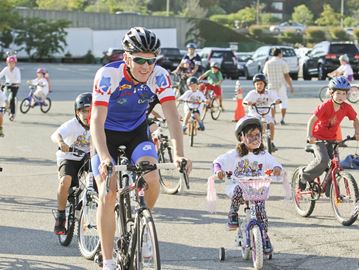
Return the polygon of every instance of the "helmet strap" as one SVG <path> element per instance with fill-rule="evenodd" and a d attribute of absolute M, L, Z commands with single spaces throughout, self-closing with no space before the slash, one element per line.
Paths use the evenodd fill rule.
<path fill-rule="evenodd" d="M 75 111 L 75 116 L 78 121 L 82 127 L 86 130 L 89 130 L 89 126 L 84 125 L 84 124 L 78 116 L 77 113 L 76 109 Z"/>

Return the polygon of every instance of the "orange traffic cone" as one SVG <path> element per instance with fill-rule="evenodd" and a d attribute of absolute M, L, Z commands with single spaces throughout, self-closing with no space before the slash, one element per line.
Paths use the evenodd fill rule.
<path fill-rule="evenodd" d="M 237 121 L 242 118 L 245 114 L 245 111 L 243 105 L 243 90 L 241 87 L 239 79 L 236 83 L 235 91 L 235 95 L 234 99 L 236 102 L 236 107 L 234 113 L 234 117 L 233 121 Z"/>

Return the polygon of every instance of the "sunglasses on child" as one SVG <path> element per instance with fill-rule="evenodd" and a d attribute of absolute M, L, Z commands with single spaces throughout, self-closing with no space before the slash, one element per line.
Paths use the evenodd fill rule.
<path fill-rule="evenodd" d="M 144 65 L 147 62 L 148 65 L 152 65 L 156 62 L 157 58 L 156 57 L 150 58 L 141 57 L 137 56 L 130 56 L 132 55 L 128 56 L 136 63 L 140 65 Z"/>

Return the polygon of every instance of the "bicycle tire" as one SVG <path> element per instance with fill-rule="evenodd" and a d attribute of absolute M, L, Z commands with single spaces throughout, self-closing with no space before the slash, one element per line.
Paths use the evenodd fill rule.
<path fill-rule="evenodd" d="M 218 120 L 219 117 L 221 113 L 222 109 L 221 109 L 219 101 L 217 99 L 213 99 L 211 102 L 211 116 L 213 120 Z"/>
<path fill-rule="evenodd" d="M 269 135 L 270 134 L 265 134 L 265 138 L 266 146 L 268 153 L 272 154 L 271 153 L 273 152 L 271 139 Z"/>
<path fill-rule="evenodd" d="M 29 99 L 25 98 L 20 104 L 20 111 L 24 114 L 25 114 L 29 111 L 31 107 L 31 103 Z"/>
<path fill-rule="evenodd" d="M 43 113 L 47 113 L 51 108 L 51 99 L 47 97 L 44 102 L 40 105 L 40 109 Z"/>
<path fill-rule="evenodd" d="M 294 198 L 293 200 L 296 211 L 300 216 L 305 217 L 309 217 L 312 213 L 314 209 L 316 201 L 314 200 L 313 199 L 311 195 L 307 194 L 302 194 L 299 189 L 299 182 L 300 178 L 299 175 L 300 169 L 301 171 L 303 167 L 298 167 L 294 172 L 292 178 L 292 194 L 294 194 Z"/>
<path fill-rule="evenodd" d="M 159 170 L 160 182 L 161 185 L 164 192 L 168 194 L 177 194 L 180 188 L 181 182 L 181 178 L 177 176 L 177 172 L 174 170 Z M 171 149 L 170 147 L 165 147 L 161 144 L 160 148 L 158 152 L 158 159 L 159 163 L 173 163 L 173 159 Z"/>
<path fill-rule="evenodd" d="M 190 146 L 193 147 L 194 142 L 195 130 L 196 126 L 194 122 L 195 121 L 190 120 L 189 127 L 190 142 Z"/>
<path fill-rule="evenodd" d="M 66 207 L 65 211 L 66 213 L 66 233 L 62 235 L 58 235 L 58 239 L 60 244 L 63 246 L 68 246 L 71 242 L 73 238 L 75 227 L 75 209 L 74 204 L 68 201 Z"/>
<path fill-rule="evenodd" d="M 200 118 L 203 122 L 205 118 L 207 113 L 208 108 L 206 104 L 205 103 L 201 110 L 200 114 Z"/>
<path fill-rule="evenodd" d="M 354 104 L 358 102 L 359 100 L 359 87 L 356 85 L 355 85 L 351 87 L 348 98 L 349 101 Z"/>
<path fill-rule="evenodd" d="M 338 189 L 340 193 L 340 197 L 341 201 L 336 201 L 335 187 L 332 183 L 330 193 L 330 199 L 333 211 L 338 222 L 345 226 L 349 226 L 353 224 L 357 220 L 358 214 L 355 210 L 356 203 L 359 199 L 359 195 L 358 188 L 357 184 L 354 178 L 349 172 L 342 171 L 336 174 L 336 180 Z"/>
<path fill-rule="evenodd" d="M 135 270 L 145 270 L 154 269 L 159 270 L 161 269 L 160 254 L 159 245 L 155 225 L 151 213 L 149 209 L 144 209 L 140 211 L 138 216 L 139 224 L 138 222 L 139 228 L 137 238 L 139 240 L 136 249 L 136 266 Z"/>
<path fill-rule="evenodd" d="M 248 260 L 250 256 L 250 247 L 247 247 L 247 244 L 246 231 L 240 227 L 238 230 L 242 230 L 241 235 L 243 236 L 240 239 L 241 253 L 242 257 L 244 260 Z"/>
<path fill-rule="evenodd" d="M 262 269 L 263 267 L 263 256 L 264 258 L 263 249 L 263 244 L 261 232 L 259 226 L 255 225 L 251 228 L 250 234 L 251 236 L 251 245 L 252 257 L 253 265 L 254 269 Z"/>
<path fill-rule="evenodd" d="M 328 99 L 330 98 L 329 91 L 328 93 L 328 88 L 329 87 L 326 86 L 322 87 L 319 91 L 319 98 L 321 102 L 323 102 Z"/>
<path fill-rule="evenodd" d="M 91 200 L 85 205 L 82 208 L 80 216 L 78 223 L 78 247 L 80 252 L 83 257 L 89 260 L 93 260 L 95 256 L 100 249 L 100 241 L 97 230 L 96 214 L 98 203 L 98 199 L 97 195 L 93 195 Z"/>

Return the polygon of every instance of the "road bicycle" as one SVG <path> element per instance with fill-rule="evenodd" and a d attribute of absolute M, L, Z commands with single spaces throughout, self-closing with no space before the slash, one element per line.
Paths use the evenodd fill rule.
<path fill-rule="evenodd" d="M 211 117 L 213 120 L 217 120 L 219 117 L 222 111 L 219 101 L 214 95 L 214 91 L 209 89 L 210 84 L 206 82 L 202 82 L 200 86 L 201 92 L 202 90 L 207 99 L 206 105 L 202 107 L 201 114 L 201 118 L 202 122 L 206 117 L 207 111 L 210 111 Z"/>
<path fill-rule="evenodd" d="M 265 206 L 261 203 L 268 199 L 271 179 L 263 176 L 258 177 L 247 177 L 239 179 L 238 183 L 242 190 L 243 197 L 247 202 L 247 206 L 244 210 L 245 216 L 238 229 L 235 238 L 235 242 L 241 249 L 242 258 L 248 260 L 251 256 L 254 269 L 262 269 L 265 255 L 272 260 L 273 250 L 270 244 L 268 247 L 268 242 L 270 243 L 269 237 L 266 232 L 264 222 L 256 216 L 261 216 L 259 209 Z M 221 261 L 225 260 L 225 248 L 221 247 L 219 251 L 219 258 Z"/>
<path fill-rule="evenodd" d="M 325 176 L 322 182 L 319 176 L 314 181 L 306 183 L 306 189 L 302 192 L 299 187 L 300 173 L 306 167 L 298 167 L 294 172 L 292 178 L 292 189 L 294 196 L 294 205 L 297 213 L 303 217 L 309 217 L 312 213 L 315 207 L 316 201 L 320 198 L 323 193 L 330 198 L 330 201 L 335 217 L 339 223 L 345 226 L 349 226 L 355 222 L 358 216 L 357 202 L 359 198 L 358 186 L 354 178 L 350 173 L 343 170 L 340 164 L 339 153 L 339 146 L 340 144 L 350 140 L 355 140 L 355 137 L 348 136 L 347 138 L 340 142 L 317 141 L 320 143 L 332 144 L 333 150 L 333 155 L 329 165 L 325 172 Z M 314 154 L 313 145 L 309 144 L 304 151 Z"/>
<path fill-rule="evenodd" d="M 265 116 L 269 114 L 276 104 L 277 103 L 273 103 L 268 106 L 258 106 L 255 104 L 249 105 L 251 106 L 252 106 L 261 117 L 262 126 L 262 130 L 263 142 L 268 152 L 271 153 L 275 151 L 275 149 L 273 149 L 273 143 L 271 139 L 270 128 L 270 123 L 267 122 Z M 248 105 L 249 104 L 243 103 L 246 105 Z"/>
<path fill-rule="evenodd" d="M 5 103 L 4 109 L 2 110 L 4 114 L 8 114 L 9 119 L 10 121 L 14 121 L 15 119 L 14 115 L 13 117 L 10 110 L 10 102 L 9 102 L 12 97 L 13 94 L 11 90 L 11 86 L 20 86 L 17 84 L 5 83 L 1 83 L 0 86 L 1 90 L 5 96 L 7 101 Z M 18 99 L 19 98 L 15 97 L 15 112 L 18 105 Z"/>
<path fill-rule="evenodd" d="M 349 91 L 348 97 L 348 101 L 354 104 L 358 102 L 359 100 L 359 86 L 357 85 L 351 85 L 351 89 Z M 320 88 L 319 93 L 319 99 L 323 102 L 326 100 L 331 98 L 328 86 L 323 86 L 325 87 Z"/>
<path fill-rule="evenodd" d="M 69 152 L 74 154 L 76 156 L 84 158 L 84 165 L 80 169 L 78 173 L 78 178 L 79 182 L 78 186 L 71 187 L 69 190 L 69 193 L 65 210 L 66 220 L 65 228 L 66 229 L 64 234 L 58 236 L 59 243 L 63 246 L 68 246 L 72 241 L 75 229 L 75 223 L 79 220 L 82 208 L 82 204 L 81 195 L 85 189 L 86 183 L 87 170 L 90 159 L 88 154 L 79 149 L 70 146 Z M 55 209 L 53 213 L 55 217 Z"/>
<path fill-rule="evenodd" d="M 52 103 L 50 98 L 48 97 L 44 100 L 34 95 L 35 90 L 37 86 L 37 85 L 30 84 L 29 87 L 29 92 L 27 97 L 23 99 L 21 103 L 20 104 L 20 111 L 24 114 L 25 114 L 32 108 L 37 107 L 35 106 L 40 106 L 40 110 L 44 113 L 46 113 L 51 109 L 51 105 Z"/>
<path fill-rule="evenodd" d="M 109 191 L 111 176 L 113 172 L 118 172 L 117 183 L 117 202 L 115 207 L 116 219 L 116 230 L 120 233 L 115 240 L 114 257 L 117 267 L 116 269 L 127 270 L 152 269 L 161 269 L 159 246 L 155 226 L 151 212 L 145 203 L 144 195 L 147 185 L 143 177 L 145 174 L 158 169 L 175 169 L 176 165 L 172 163 L 151 164 L 147 161 L 143 161 L 138 164 L 134 165 L 129 164 L 129 161 L 125 155 L 125 146 L 118 147 L 118 154 L 117 165 L 112 166 L 108 166 L 108 173 L 104 187 L 104 195 Z"/>
<path fill-rule="evenodd" d="M 180 165 L 180 169 L 179 174 L 174 170 L 159 170 L 160 182 L 162 188 L 165 193 L 170 194 L 176 194 L 179 192 L 183 191 L 185 185 L 188 190 L 190 188 L 189 183 L 189 178 L 185 169 L 186 163 L 184 159 Z M 165 119 L 162 120 L 158 119 L 154 120 L 158 127 L 159 128 L 152 133 L 152 139 L 157 151 L 159 163 L 173 163 L 174 161 L 173 159 L 172 148 L 170 144 L 169 138 L 166 134 L 165 136 L 163 130 L 166 126 L 165 123 Z"/>

